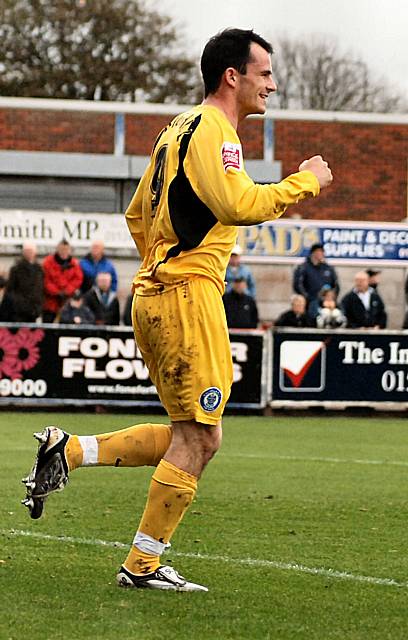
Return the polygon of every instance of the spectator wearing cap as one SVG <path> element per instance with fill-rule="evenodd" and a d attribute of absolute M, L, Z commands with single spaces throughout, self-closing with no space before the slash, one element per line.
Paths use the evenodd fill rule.
<path fill-rule="evenodd" d="M 118 281 L 116 269 L 113 264 L 105 255 L 104 250 L 105 248 L 102 240 L 95 240 L 91 245 L 90 252 L 85 257 L 80 260 L 80 265 L 84 275 L 84 278 L 81 286 L 81 290 L 83 293 L 90 290 L 95 283 L 97 274 L 102 272 L 111 274 L 111 289 L 113 292 L 117 292 Z"/>
<path fill-rule="evenodd" d="M 300 294 L 293 294 L 291 298 L 291 308 L 280 315 L 275 322 L 275 326 L 282 327 L 308 328 L 315 326 L 314 322 L 306 312 L 306 300 L 304 296 Z"/>
<path fill-rule="evenodd" d="M 364 328 L 385 329 L 387 322 L 387 316 L 382 298 L 373 288 L 369 286 L 369 277 L 366 271 L 360 271 L 355 274 L 354 281 L 354 288 L 348 293 L 344 297 L 341 302 L 341 306 L 347 319 L 347 328 Z"/>
<path fill-rule="evenodd" d="M 316 243 L 311 246 L 309 254 L 305 261 L 296 267 L 293 278 L 293 288 L 296 293 L 304 296 L 307 302 L 307 307 L 308 313 L 312 318 L 316 318 L 319 305 L 319 293 L 326 284 L 338 294 L 339 290 L 338 278 L 335 269 L 326 262 L 324 252 L 324 246 L 320 243 Z"/>
<path fill-rule="evenodd" d="M 236 278 L 243 278 L 246 284 L 245 291 L 246 294 L 252 296 L 252 298 L 256 298 L 256 287 L 254 278 L 251 271 L 248 266 L 241 264 L 242 248 L 237 243 L 232 250 L 230 259 L 227 267 L 225 279 L 226 279 L 226 293 L 230 292 L 233 288 L 233 283 Z"/>
<path fill-rule="evenodd" d="M 369 286 L 376 291 L 380 281 L 380 276 L 381 272 L 380 270 L 372 269 L 367 269 L 366 272 L 369 278 Z"/>
<path fill-rule="evenodd" d="M 254 298 L 246 293 L 246 280 L 242 275 L 235 277 L 232 283 L 232 289 L 224 294 L 223 300 L 227 321 L 227 327 L 232 328 L 247 329 L 256 328 L 258 324 L 258 310 Z"/>
<path fill-rule="evenodd" d="M 70 324 L 94 324 L 95 318 L 94 314 L 84 302 L 83 297 L 80 290 L 77 290 L 65 304 L 61 310 L 59 323 Z"/>

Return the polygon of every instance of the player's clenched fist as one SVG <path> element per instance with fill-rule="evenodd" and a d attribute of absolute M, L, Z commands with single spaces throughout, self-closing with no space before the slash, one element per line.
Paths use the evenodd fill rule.
<path fill-rule="evenodd" d="M 327 163 L 320 155 L 316 155 L 309 159 L 305 160 L 301 163 L 299 167 L 299 171 L 308 170 L 315 174 L 319 182 L 321 189 L 329 186 L 333 179 L 332 173 Z"/>

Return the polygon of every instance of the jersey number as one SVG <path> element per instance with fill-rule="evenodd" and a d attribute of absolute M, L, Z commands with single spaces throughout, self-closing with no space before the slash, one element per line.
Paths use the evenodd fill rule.
<path fill-rule="evenodd" d="M 152 215 L 155 215 L 156 210 L 159 204 L 162 193 L 164 181 L 165 167 L 167 152 L 167 145 L 162 145 L 164 146 L 160 147 L 156 155 L 155 167 L 152 178 L 150 187 L 152 195 Z"/>

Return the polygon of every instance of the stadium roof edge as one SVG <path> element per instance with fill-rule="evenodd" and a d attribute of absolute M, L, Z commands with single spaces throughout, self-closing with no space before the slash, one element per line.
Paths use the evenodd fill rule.
<path fill-rule="evenodd" d="M 74 111 L 108 113 L 121 113 L 159 115 L 175 115 L 192 107 L 189 105 L 175 104 L 135 103 L 60 99 L 36 98 L 0 97 L 0 108 L 51 110 L 60 111 Z M 408 114 L 394 113 L 376 113 L 333 111 L 301 110 L 267 109 L 266 117 L 276 120 L 294 120 L 380 124 L 408 124 Z M 250 116 L 256 118 L 262 118 L 265 116 Z"/>

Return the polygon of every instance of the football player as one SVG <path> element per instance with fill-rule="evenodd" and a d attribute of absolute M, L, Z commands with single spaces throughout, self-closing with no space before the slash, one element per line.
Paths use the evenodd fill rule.
<path fill-rule="evenodd" d="M 27 504 L 33 518 L 41 515 L 44 499 L 51 492 L 65 485 L 68 473 L 81 466 L 103 465 L 128 466 L 151 465 L 155 467 L 144 512 L 129 553 L 118 574 L 118 583 L 123 586 L 188 591 L 207 591 L 206 587 L 186 580 L 171 567 L 162 564 L 160 558 L 193 498 L 202 472 L 221 444 L 221 420 L 232 382 L 232 359 L 222 298 L 226 267 L 237 238 L 237 227 L 257 224 L 280 217 L 289 205 L 314 196 L 331 183 L 332 175 L 327 163 L 318 155 L 301 162 L 298 171 L 276 184 L 260 185 L 254 183 L 245 170 L 237 127 L 249 114 L 265 114 L 267 97 L 277 89 L 272 73 L 270 44 L 251 30 L 227 29 L 210 39 L 203 51 L 201 63 L 205 92 L 203 103 L 176 117 L 158 136 L 147 168 L 126 213 L 128 226 L 143 262 L 133 281 L 134 295 L 132 318 L 136 340 L 170 420 L 171 425 L 143 424 L 109 434 L 93 436 L 70 436 L 60 429 L 47 427 L 39 437 L 40 445 L 33 471 L 27 479 Z"/>

